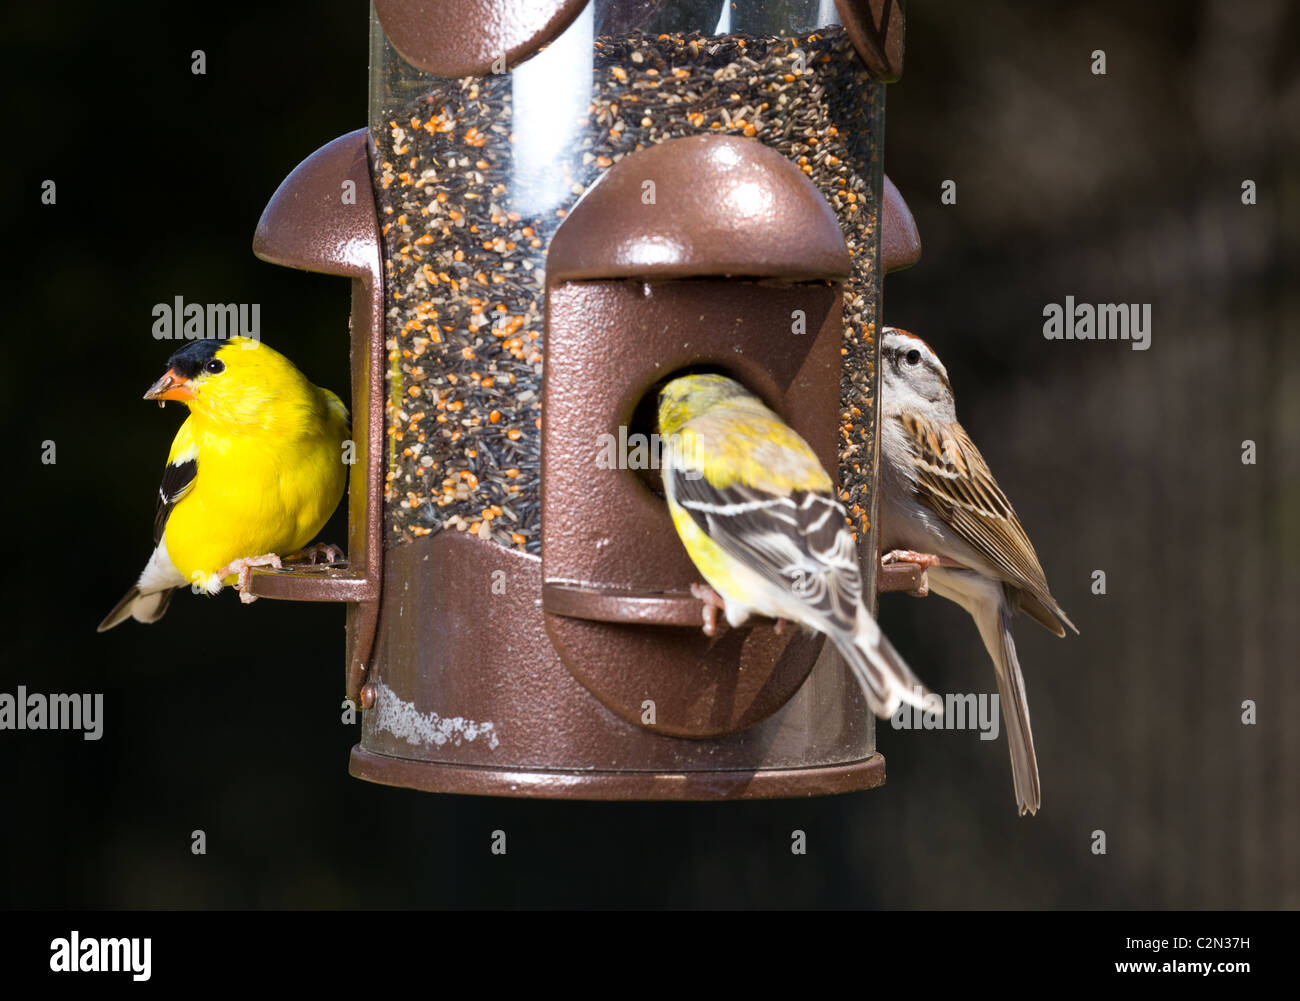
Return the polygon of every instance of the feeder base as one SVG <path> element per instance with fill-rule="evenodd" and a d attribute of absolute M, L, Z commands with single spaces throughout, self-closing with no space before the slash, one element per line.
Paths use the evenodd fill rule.
<path fill-rule="evenodd" d="M 555 799 L 665 801 L 774 799 L 832 795 L 876 788 L 885 782 L 885 760 L 878 752 L 861 761 L 835 766 L 750 771 L 624 772 L 584 770 L 506 770 L 412 760 L 369 752 L 357 746 L 352 749 L 349 770 L 352 776 L 380 784 L 416 789 L 425 792 Z"/>

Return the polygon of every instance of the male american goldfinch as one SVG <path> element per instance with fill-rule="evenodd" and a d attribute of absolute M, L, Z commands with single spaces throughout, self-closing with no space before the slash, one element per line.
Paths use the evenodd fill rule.
<path fill-rule="evenodd" d="M 258 340 L 238 338 L 193 341 L 170 356 L 167 372 L 145 393 L 145 400 L 183 401 L 191 412 L 173 441 L 161 484 L 154 526 L 155 549 L 139 579 L 98 627 L 102 633 L 130 617 L 151 623 L 163 616 L 174 589 L 192 585 L 212 595 L 226 584 L 237 584 L 243 602 L 256 600 L 247 588 L 252 566 L 281 566 L 280 556 L 300 550 L 319 532 L 342 498 L 347 475 L 342 445 L 349 436 L 348 410 L 334 393 L 311 384 L 287 358 Z"/>
<path fill-rule="evenodd" d="M 662 480 L 674 525 L 690 557 L 716 595 L 696 586 L 692 592 L 706 601 L 706 632 L 712 632 L 709 602 L 720 603 L 731 626 L 739 626 L 753 613 L 794 621 L 827 635 L 845 658 L 862 687 L 872 711 L 883 718 L 892 715 L 902 702 L 932 709 L 924 687 L 887 640 L 863 604 L 861 577 L 844 509 L 834 498 L 832 481 L 807 443 L 740 383 L 720 375 L 704 374 L 674 378 L 660 392 L 658 417 L 665 448 Z"/>

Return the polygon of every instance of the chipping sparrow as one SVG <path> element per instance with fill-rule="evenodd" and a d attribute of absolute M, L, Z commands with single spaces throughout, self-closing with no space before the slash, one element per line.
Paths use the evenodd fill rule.
<path fill-rule="evenodd" d="M 1008 501 L 973 442 L 957 421 L 952 390 L 943 364 L 926 342 L 905 330 L 885 326 L 881 342 L 882 393 L 879 535 L 883 562 L 914 562 L 926 567 L 924 578 L 936 593 L 961 605 L 973 618 L 994 665 L 1011 759 L 1016 797 L 1021 814 L 1037 812 L 1042 800 L 1023 680 L 1010 627 L 1012 612 L 1018 607 L 1058 636 L 1065 636 L 1065 625 L 1079 632 L 1052 597 L 1034 549 Z"/>

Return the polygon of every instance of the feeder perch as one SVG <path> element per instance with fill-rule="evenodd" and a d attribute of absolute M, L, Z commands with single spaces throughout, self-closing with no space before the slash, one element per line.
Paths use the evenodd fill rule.
<path fill-rule="evenodd" d="M 806 438 L 832 473 L 852 520 L 867 588 L 914 589 L 920 568 L 878 567 L 875 552 L 877 345 L 882 274 L 912 264 L 921 251 L 910 212 L 881 170 L 884 85 L 901 71 L 902 5 L 893 2 L 560 0 L 523 5 L 472 0 L 374 0 L 369 126 L 320 148 L 280 185 L 258 225 L 253 251 L 269 262 L 352 278 L 352 410 L 358 462 L 351 468 L 347 568 L 255 572 L 252 591 L 262 597 L 343 602 L 348 606 L 345 691 L 364 711 L 350 772 L 370 781 L 438 792 L 602 799 L 712 799 L 816 795 L 870 788 L 885 780 L 871 716 L 850 672 L 823 637 L 763 620 L 707 638 L 691 585 L 700 579 L 674 532 L 652 467 L 601 461 L 607 446 L 654 434 L 654 389 L 683 370 L 720 370 L 746 383 Z"/>

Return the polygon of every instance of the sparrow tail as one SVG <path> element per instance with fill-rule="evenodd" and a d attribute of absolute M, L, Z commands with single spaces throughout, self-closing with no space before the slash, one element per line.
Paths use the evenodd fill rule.
<path fill-rule="evenodd" d="M 1012 766 L 1014 787 L 1020 814 L 1035 814 L 1041 805 L 1041 790 L 1023 678 L 1011 630 L 1012 607 L 1005 599 L 993 606 L 985 606 L 976 618 L 976 623 L 994 666 Z"/>

